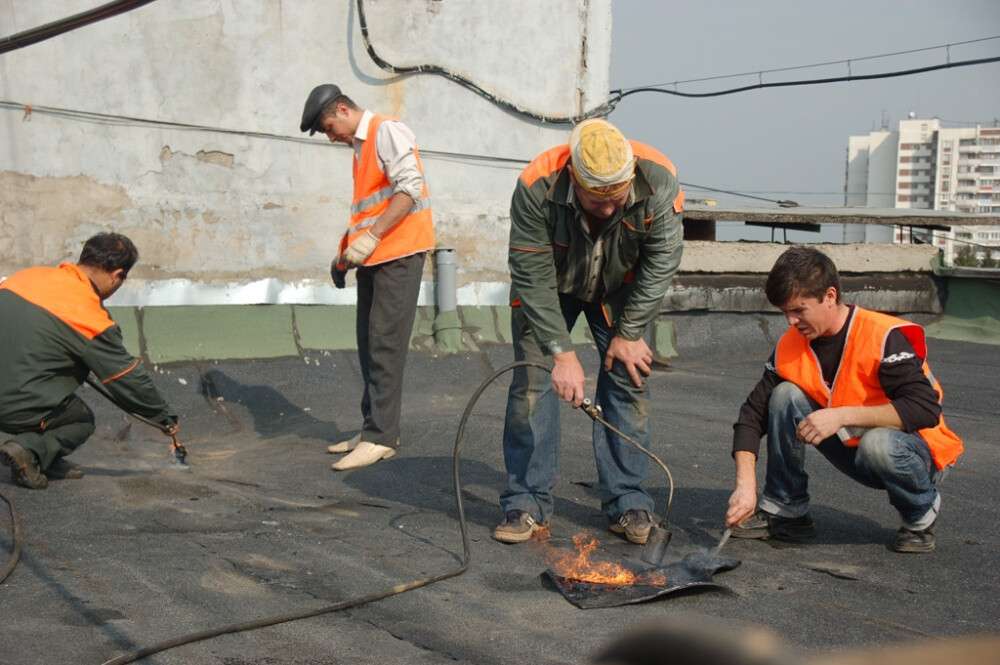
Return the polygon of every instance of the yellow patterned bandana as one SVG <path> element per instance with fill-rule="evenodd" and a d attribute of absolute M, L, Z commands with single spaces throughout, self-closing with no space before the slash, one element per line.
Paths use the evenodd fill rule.
<path fill-rule="evenodd" d="M 616 127 L 603 119 L 592 119 L 581 122 L 572 130 L 569 143 L 571 152 L 571 169 L 575 182 L 589 193 L 604 198 L 609 198 L 619 195 L 629 187 L 634 176 L 635 161 L 631 145 Z"/>

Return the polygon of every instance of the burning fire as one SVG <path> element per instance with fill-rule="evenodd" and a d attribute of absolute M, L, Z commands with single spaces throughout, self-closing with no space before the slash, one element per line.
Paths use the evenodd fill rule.
<path fill-rule="evenodd" d="M 573 536 L 574 551 L 563 550 L 545 545 L 545 555 L 551 570 L 561 577 L 584 582 L 618 586 L 643 585 L 666 586 L 666 576 L 661 573 L 653 572 L 637 574 L 616 563 L 605 561 L 592 561 L 591 556 L 598 546 L 598 539 L 587 533 L 580 533 Z"/>

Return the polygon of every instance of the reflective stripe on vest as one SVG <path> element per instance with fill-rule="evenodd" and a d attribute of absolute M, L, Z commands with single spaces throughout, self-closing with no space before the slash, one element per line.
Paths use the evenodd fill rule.
<path fill-rule="evenodd" d="M 843 352 L 831 388 L 826 386 L 819 361 L 806 338 L 795 327 L 790 327 L 780 339 L 775 351 L 775 371 L 782 379 L 794 383 L 815 402 L 826 407 L 857 406 L 877 406 L 891 403 L 880 384 L 878 373 L 889 333 L 898 329 L 908 339 L 921 360 L 924 373 L 937 394 L 939 404 L 943 399 L 943 391 L 931 372 L 926 359 L 926 345 L 922 327 L 905 320 L 856 307 L 847 334 Z M 917 432 L 927 444 L 936 466 L 941 469 L 953 464 L 963 451 L 962 440 L 946 426 L 942 413 L 935 427 L 922 429 Z M 859 438 L 852 438 L 844 444 L 853 448 L 859 444 Z"/>
<path fill-rule="evenodd" d="M 374 114 L 369 124 L 367 135 L 361 146 L 360 154 L 355 156 L 353 161 L 354 193 L 351 208 L 350 226 L 341 241 L 341 254 L 351 242 L 376 223 L 379 217 L 388 207 L 394 192 L 394 187 L 383 171 L 377 154 L 376 137 L 380 124 L 388 118 Z M 367 267 L 433 249 L 434 245 L 434 236 L 431 207 L 428 188 L 425 181 L 420 196 L 406 216 L 384 234 L 372 255 L 364 263 Z M 423 175 L 423 168 L 419 153 L 414 150 L 418 168 Z"/>

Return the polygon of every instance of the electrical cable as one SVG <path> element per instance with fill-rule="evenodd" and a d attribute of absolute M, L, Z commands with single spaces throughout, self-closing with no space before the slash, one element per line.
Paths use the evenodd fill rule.
<path fill-rule="evenodd" d="M 866 56 L 847 58 L 803 65 L 788 66 L 729 74 L 719 75 L 672 81 L 656 84 L 650 84 L 622 89 L 627 90 L 643 87 L 651 87 L 674 86 L 682 84 L 738 78 L 755 75 L 760 76 L 764 74 L 785 72 L 847 64 L 848 68 L 853 63 L 943 49 L 947 50 L 951 47 L 996 40 L 1000 39 L 1000 35 L 986 37 L 918 48 Z"/>
<path fill-rule="evenodd" d="M 802 86 L 899 77 L 946 69 L 986 64 L 1000 61 L 1000 56 L 951 62 L 904 70 L 898 70 L 873 74 L 852 75 L 814 79 L 775 82 L 767 83 L 759 82 L 755 84 L 717 91 L 700 93 L 684 92 L 651 86 L 637 87 L 626 90 L 618 89 L 611 91 L 612 96 L 609 102 L 613 107 L 624 98 L 636 93 L 651 92 L 689 98 L 704 98 L 721 96 L 761 89 Z"/>
<path fill-rule="evenodd" d="M 54 37 L 59 35 L 112 17 L 133 10 L 156 0 L 115 0 L 95 8 L 24 31 L 0 39 L 0 54 L 19 49 Z"/>
<path fill-rule="evenodd" d="M 551 372 L 550 367 L 530 361 L 517 361 L 499 369 L 483 381 L 469 399 L 459 422 L 453 450 L 452 479 L 462 545 L 462 555 L 458 567 L 435 576 L 404 582 L 389 589 L 318 608 L 289 613 L 247 622 L 235 623 L 166 640 L 109 660 L 101 665 L 125 665 L 162 651 L 226 634 L 248 631 L 361 606 L 423 587 L 461 575 L 468 569 L 471 559 L 471 551 L 462 495 L 460 472 L 460 454 L 467 422 L 476 404 L 483 393 L 494 381 L 507 372 L 522 368 L 532 367 Z M 672 504 L 674 488 L 672 475 L 666 464 L 646 448 L 608 423 L 597 409 L 585 413 L 648 456 L 664 470 L 669 482 L 668 516 Z"/>
<path fill-rule="evenodd" d="M 23 111 L 27 117 L 35 113 L 81 122 L 91 122 L 113 126 L 146 126 L 185 131 L 197 131 L 241 136 L 251 138 L 289 142 L 321 147 L 346 148 L 350 147 L 312 139 L 257 131 L 231 129 L 212 126 L 152 119 L 47 106 L 38 106 L 7 100 L 0 100 L 0 108 Z M 488 162 L 504 165 L 519 169 L 530 163 L 527 159 L 420 148 L 421 156 Z M 753 196 L 734 191 L 715 188 L 679 181 L 682 186 L 730 194 L 737 196 L 781 204 L 779 200 Z"/>
<path fill-rule="evenodd" d="M 23 537 L 22 528 L 20 517 L 16 510 L 12 499 L 4 492 L 0 490 L 0 500 L 3 500 L 7 505 L 10 517 L 12 542 L 11 551 L 7 561 L 0 571 L 0 584 L 2 584 L 13 571 L 19 562 L 22 546 Z"/>
<path fill-rule="evenodd" d="M 607 116 L 614 108 L 614 102 L 610 100 L 590 110 L 574 116 L 552 116 L 538 113 L 522 108 L 483 89 L 480 85 L 461 75 L 437 65 L 429 64 L 410 66 L 396 66 L 389 63 L 376 53 L 370 39 L 363 0 L 356 0 L 359 24 L 366 49 L 373 62 L 385 71 L 400 75 L 408 75 L 425 73 L 440 75 L 476 93 L 502 109 L 512 113 L 541 123 L 558 124 L 573 124 L 589 118 Z"/>

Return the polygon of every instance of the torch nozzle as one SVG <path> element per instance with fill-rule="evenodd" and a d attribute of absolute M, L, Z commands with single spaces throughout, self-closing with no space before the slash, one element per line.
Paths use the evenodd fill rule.
<path fill-rule="evenodd" d="M 187 466 L 186 459 L 187 455 L 187 451 L 184 445 L 178 441 L 176 435 L 171 435 L 171 449 L 174 455 L 175 460 L 179 465 Z"/>

